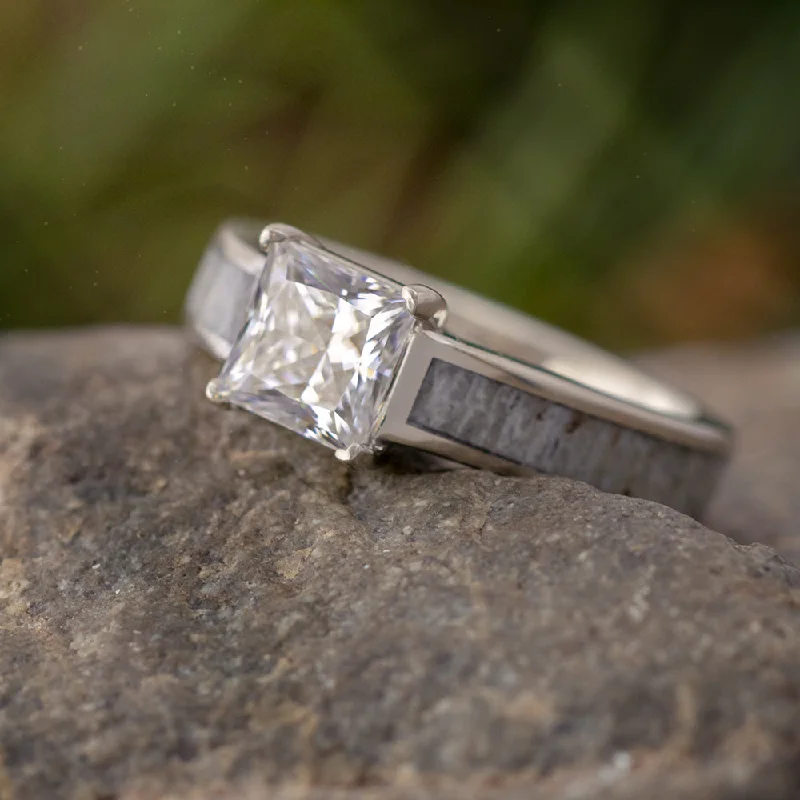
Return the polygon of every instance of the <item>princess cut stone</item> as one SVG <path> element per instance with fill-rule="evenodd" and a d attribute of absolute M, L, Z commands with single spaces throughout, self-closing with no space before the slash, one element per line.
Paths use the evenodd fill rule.
<path fill-rule="evenodd" d="M 269 243 L 266 262 L 247 319 L 217 379 L 208 386 L 211 399 L 231 403 L 340 451 L 369 449 L 382 416 L 393 378 L 413 331 L 415 320 L 405 304 L 399 284 L 368 272 L 357 265 L 314 244 L 290 238 Z"/>

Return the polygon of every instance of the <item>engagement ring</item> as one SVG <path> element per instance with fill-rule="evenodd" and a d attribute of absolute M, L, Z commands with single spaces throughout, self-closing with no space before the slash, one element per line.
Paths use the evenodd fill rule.
<path fill-rule="evenodd" d="M 508 473 L 549 473 L 584 481 L 606 491 L 653 499 L 698 517 L 710 496 L 730 448 L 732 431 L 691 397 L 651 379 L 623 361 L 545 323 L 404 265 L 281 225 L 234 220 L 222 224 L 205 253 L 189 292 L 186 309 L 188 323 L 204 347 L 225 364 L 206 390 L 210 400 L 235 405 L 329 447 L 345 462 L 395 442 L 468 465 Z"/>

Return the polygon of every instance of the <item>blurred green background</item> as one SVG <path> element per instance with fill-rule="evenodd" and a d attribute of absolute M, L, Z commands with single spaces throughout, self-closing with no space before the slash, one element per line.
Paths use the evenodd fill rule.
<path fill-rule="evenodd" d="M 207 238 L 220 218 L 237 213 L 276 219 L 408 261 L 556 322 L 612 347 L 625 348 L 692 339 L 745 337 L 800 322 L 800 2 L 627 1 L 617 2 L 479 2 L 430 0 L 5 0 L 0 5 L 0 327 L 51 326 L 109 321 L 176 322 L 188 281 Z"/>

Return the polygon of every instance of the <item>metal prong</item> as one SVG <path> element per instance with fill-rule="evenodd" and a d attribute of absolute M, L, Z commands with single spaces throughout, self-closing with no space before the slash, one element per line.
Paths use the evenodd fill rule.
<path fill-rule="evenodd" d="M 266 251 L 270 244 L 290 240 L 304 242 L 310 244 L 319 244 L 319 242 L 312 236 L 299 229 L 289 225 L 281 223 L 271 223 L 262 230 L 259 236 L 259 246 L 262 251 Z"/>
<path fill-rule="evenodd" d="M 225 402 L 221 393 L 216 379 L 212 379 L 207 383 L 205 392 L 207 399 L 217 403 Z"/>
<path fill-rule="evenodd" d="M 447 313 L 447 303 L 441 294 L 427 286 L 414 284 L 403 287 L 402 292 L 403 297 L 410 312 L 420 321 L 436 330 L 443 328 Z"/>
<path fill-rule="evenodd" d="M 343 462 L 352 462 L 357 456 L 366 451 L 366 449 L 361 445 L 350 445 L 349 447 L 336 450 L 334 455 L 339 460 Z"/>

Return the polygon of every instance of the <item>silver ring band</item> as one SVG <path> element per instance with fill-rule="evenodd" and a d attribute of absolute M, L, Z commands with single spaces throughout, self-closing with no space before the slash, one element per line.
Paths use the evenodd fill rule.
<path fill-rule="evenodd" d="M 327 240 L 306 238 L 309 250 L 405 286 L 430 287 L 447 301 L 444 325 L 417 325 L 395 370 L 376 433 L 376 443 L 397 442 L 463 463 L 504 472 L 545 472 L 585 481 L 606 491 L 653 499 L 697 516 L 711 494 L 731 444 L 731 430 L 708 414 L 695 399 L 653 380 L 617 358 L 549 325 L 401 264 Z M 259 242 L 263 224 L 233 219 L 219 227 L 203 258 L 187 298 L 186 312 L 189 325 L 204 347 L 219 359 L 227 360 L 247 322 L 267 258 Z M 273 226 L 285 239 L 287 226 Z"/>

